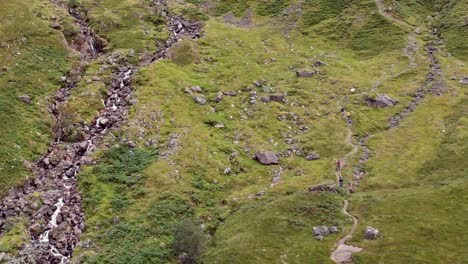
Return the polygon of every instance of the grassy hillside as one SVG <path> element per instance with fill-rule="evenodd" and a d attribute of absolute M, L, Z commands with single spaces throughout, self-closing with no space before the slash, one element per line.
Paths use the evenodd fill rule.
<path fill-rule="evenodd" d="M 460 84 L 461 76 L 468 76 L 466 45 L 466 0 L 459 1 L 279 0 L 270 1 L 258 0 L 188 0 L 169 2 L 170 11 L 197 21 L 203 25 L 203 38 L 178 42 L 168 52 L 168 57 L 138 69 L 132 81 L 134 92 L 127 122 L 117 129 L 113 129 L 93 154 L 94 163 L 83 167 L 79 180 L 86 220 L 86 229 L 72 259 L 82 263 L 242 263 L 334 263 L 329 257 L 336 242 L 350 231 L 353 222 L 342 213 L 343 200 L 350 200 L 350 213 L 359 218 L 357 229 L 350 243 L 364 249 L 353 255 L 354 263 L 461 263 L 468 257 L 462 245 L 467 242 L 467 124 L 466 86 Z M 64 43 L 74 29 L 69 15 L 45 2 L 31 0 L 27 3 L 13 4 L 0 0 L 1 33 L 0 66 L 9 68 L 0 73 L 0 138 L 5 143 L 0 146 L 0 195 L 26 177 L 23 159 L 32 160 L 45 151 L 50 138 L 51 122 L 47 116 L 48 99 L 60 85 L 60 79 L 78 60 Z M 65 125 L 89 122 L 106 106 L 102 103 L 115 70 L 124 64 L 136 64 L 162 46 L 169 34 L 165 14 L 148 0 L 84 0 L 67 2 L 86 18 L 104 46 L 104 55 L 87 65 L 63 110 Z M 348 126 L 340 110 L 341 106 L 351 113 L 351 143 L 356 145 L 366 134 L 371 156 L 363 165 L 366 175 L 351 196 L 343 188 L 336 192 L 308 192 L 308 186 L 335 183 L 335 161 L 353 150 L 346 141 Z M 445 84 L 442 95 L 427 93 L 414 111 L 395 128 L 389 128 L 388 119 L 404 110 L 415 97 L 416 91 L 425 85 L 431 62 L 425 49 L 436 38 L 430 34 L 434 26 L 440 31 L 443 42 L 439 42 L 437 56 L 443 73 L 436 77 Z M 18 247 L 17 234 L 25 233 L 20 224 L 0 240 L 0 253 Z M 367 105 L 366 99 L 385 93 L 400 103 L 391 107 L 377 108 Z M 252 158 L 260 151 L 272 151 L 279 155 L 279 165 L 265 166 Z M 348 160 L 342 172 L 346 184 L 351 182 L 363 148 Z M 338 226 L 339 232 L 317 240 L 312 232 L 314 226 Z M 381 230 L 381 236 L 375 240 L 365 240 L 362 233 L 368 225 Z M 81 128 L 66 130 L 68 142 L 82 140 Z M 52 16 L 58 17 L 64 32 L 50 28 Z M 26 104 L 17 98 L 24 93 L 32 97 L 32 104 Z M 298 77 L 297 71 L 308 71 L 311 77 Z M 307 159 L 311 154 L 319 154 L 318 160 Z"/>
<path fill-rule="evenodd" d="M 70 65 L 74 60 L 64 44 L 64 38 L 60 31 L 52 29 L 50 25 L 53 11 L 49 5 L 39 1 L 31 1 L 15 3 L 7 1 L 1 1 L 0 20 L 0 65 L 1 69 L 0 74 L 0 139 L 2 143 L 0 147 L 0 195 L 5 193 L 9 188 L 19 183 L 27 177 L 29 173 L 23 164 L 23 160 L 32 161 L 45 151 L 47 145 L 50 140 L 51 127 L 51 121 L 48 117 L 48 99 L 60 86 L 60 78 L 70 69 Z M 31 99 L 29 103 L 24 103 L 20 96 L 27 96 Z"/>

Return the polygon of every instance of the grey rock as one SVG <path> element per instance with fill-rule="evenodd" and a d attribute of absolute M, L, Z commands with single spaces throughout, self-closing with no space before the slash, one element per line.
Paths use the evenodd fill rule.
<path fill-rule="evenodd" d="M 220 103 L 223 99 L 223 94 L 222 92 L 218 92 L 217 96 L 214 98 L 214 100 L 216 103 Z"/>
<path fill-rule="evenodd" d="M 321 74 L 317 71 L 313 71 L 301 70 L 299 71 L 297 71 L 296 74 L 297 77 L 312 77 L 316 75 Z"/>
<path fill-rule="evenodd" d="M 265 191 L 261 191 L 255 194 L 257 195 L 255 196 L 259 197 L 263 196 L 267 193 Z"/>
<path fill-rule="evenodd" d="M 30 96 L 28 95 L 22 95 L 18 97 L 19 99 L 20 100 L 25 103 L 27 104 L 31 104 L 31 100 L 32 101 Z"/>
<path fill-rule="evenodd" d="M 333 226 L 329 228 L 329 232 L 330 234 L 334 234 L 339 232 L 339 229 L 335 226 Z"/>
<path fill-rule="evenodd" d="M 269 98 L 271 101 L 280 102 L 282 103 L 286 102 L 286 96 L 283 94 L 273 94 L 269 96 Z"/>
<path fill-rule="evenodd" d="M 104 117 L 100 118 L 98 120 L 99 125 L 103 126 L 107 126 L 105 125 L 109 124 L 110 120 L 108 118 Z"/>
<path fill-rule="evenodd" d="M 315 160 L 319 160 L 320 158 L 319 154 L 315 153 L 311 153 L 307 155 L 306 158 L 307 160 L 311 161 Z"/>
<path fill-rule="evenodd" d="M 271 184 L 273 186 L 277 184 L 281 181 L 281 177 L 280 176 L 277 176 L 273 177 Z"/>
<path fill-rule="evenodd" d="M 364 238 L 369 240 L 373 240 L 377 238 L 379 235 L 379 230 L 376 229 L 370 226 L 368 226 L 364 231 Z"/>
<path fill-rule="evenodd" d="M 255 155 L 255 159 L 259 162 L 264 165 L 272 165 L 279 164 L 279 159 L 277 155 L 273 152 L 271 151 L 263 151 L 265 152 L 260 152 Z"/>
<path fill-rule="evenodd" d="M 136 143 L 135 142 L 130 140 L 130 141 L 127 142 L 127 145 L 131 148 L 135 148 L 136 147 Z"/>
<path fill-rule="evenodd" d="M 316 240 L 322 241 L 324 238 L 325 237 L 321 235 L 317 235 L 316 237 L 315 235 L 315 239 L 318 239 Z"/>
<path fill-rule="evenodd" d="M 315 60 L 314 62 L 314 66 L 318 67 L 326 65 L 326 63 L 320 60 Z"/>
<path fill-rule="evenodd" d="M 30 231 L 31 235 L 35 236 L 39 236 L 42 232 L 43 231 L 43 227 L 39 223 L 35 223 L 30 227 Z"/>
<path fill-rule="evenodd" d="M 228 175 L 232 173 L 232 169 L 230 167 L 226 167 L 223 171 L 224 175 Z"/>
<path fill-rule="evenodd" d="M 203 89 L 199 86 L 190 86 L 192 87 L 188 87 L 184 89 L 184 92 L 189 94 L 198 93 L 202 93 Z"/>
<path fill-rule="evenodd" d="M 462 78 L 461 76 L 460 83 L 460 84 L 464 85 L 468 85 L 468 76 L 463 76 Z"/>
<path fill-rule="evenodd" d="M 368 98 L 366 99 L 366 103 L 370 106 L 381 108 L 392 106 L 393 106 L 399 103 L 398 101 L 391 98 L 388 95 L 384 94 L 380 94 L 375 98 Z"/>
<path fill-rule="evenodd" d="M 327 236 L 329 233 L 329 231 L 327 227 L 325 226 L 316 226 L 318 227 L 313 227 L 313 232 L 314 236 Z"/>
<path fill-rule="evenodd" d="M 59 30 L 61 29 L 61 27 L 59 23 L 55 21 L 53 21 L 50 25 L 51 28 Z"/>
<path fill-rule="evenodd" d="M 200 105 L 204 105 L 208 102 L 207 101 L 204 97 L 200 96 L 195 96 L 194 99 L 195 103 L 199 104 Z"/>
<path fill-rule="evenodd" d="M 6 72 L 7 70 L 8 72 L 9 68 L 5 66 L 3 68 L 2 66 L 2 71 Z"/>
<path fill-rule="evenodd" d="M 223 92 L 224 95 L 234 97 L 232 96 L 236 96 L 238 94 L 234 91 L 227 91 Z"/>

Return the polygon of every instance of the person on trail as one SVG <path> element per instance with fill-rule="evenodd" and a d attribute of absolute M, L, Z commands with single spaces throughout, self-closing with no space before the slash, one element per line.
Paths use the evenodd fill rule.
<path fill-rule="evenodd" d="M 354 187 L 352 182 L 351 181 L 348 185 L 348 189 L 350 194 L 353 194 L 354 192 Z"/>
<path fill-rule="evenodd" d="M 338 160 L 336 162 L 336 171 L 340 171 L 341 169 L 341 162 L 342 161 Z"/>
<path fill-rule="evenodd" d="M 340 172 L 339 173 L 339 181 L 338 179 L 339 183 L 339 187 L 342 188 L 343 186 L 343 182 L 344 180 Z"/>
<path fill-rule="evenodd" d="M 349 120 L 350 118 L 350 112 L 346 112 L 346 116 Z"/>
<path fill-rule="evenodd" d="M 345 111 L 345 110 L 342 106 L 340 109 L 341 113 L 344 113 Z"/>
<path fill-rule="evenodd" d="M 352 121 L 349 117 L 348 119 L 348 125 L 351 126 L 352 126 Z"/>

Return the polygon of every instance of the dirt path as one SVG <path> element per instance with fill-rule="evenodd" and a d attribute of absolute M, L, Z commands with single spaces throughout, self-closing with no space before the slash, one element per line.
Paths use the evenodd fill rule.
<path fill-rule="evenodd" d="M 350 231 L 342 238 L 336 243 L 330 257 L 335 263 L 351 263 L 351 259 L 352 253 L 362 251 L 362 248 L 355 247 L 351 245 L 347 245 L 346 242 L 351 239 L 357 227 L 358 223 L 357 218 L 350 214 L 347 210 L 349 204 L 349 200 L 345 200 L 342 211 L 346 216 L 350 217 L 353 221 L 353 225 Z M 358 152 L 359 146 L 352 142 L 352 132 L 351 128 L 347 128 L 347 134 L 345 138 L 345 143 L 353 148 L 350 152 L 348 152 L 343 158 L 339 159 L 346 164 L 349 159 Z M 336 171 L 336 179 L 338 183 L 340 172 Z"/>
<path fill-rule="evenodd" d="M 347 241 L 351 239 L 357 227 L 358 223 L 357 218 L 350 214 L 347 210 L 349 204 L 349 200 L 344 200 L 344 206 L 342 212 L 353 220 L 353 225 L 350 231 L 342 238 L 337 242 L 333 251 L 330 257 L 335 263 L 343 264 L 347 263 L 345 264 L 351 263 L 351 259 L 352 253 L 359 252 L 364 249 L 346 244 Z"/>

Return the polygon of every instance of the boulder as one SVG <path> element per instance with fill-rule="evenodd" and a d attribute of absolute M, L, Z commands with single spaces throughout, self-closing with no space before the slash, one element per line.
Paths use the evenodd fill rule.
<path fill-rule="evenodd" d="M 329 233 L 329 229 L 325 226 L 316 226 L 318 227 L 313 227 L 313 232 L 314 236 L 327 236 Z"/>
<path fill-rule="evenodd" d="M 198 93 L 202 93 L 203 90 L 202 89 L 200 86 L 190 86 L 192 87 L 188 87 L 184 89 L 184 92 L 189 94 Z"/>
<path fill-rule="evenodd" d="M 301 71 L 297 71 L 296 74 L 297 77 L 312 77 L 320 73 L 318 71 L 314 71 L 300 70 Z"/>
<path fill-rule="evenodd" d="M 61 27 L 59 23 L 55 21 L 53 21 L 50 25 L 51 28 L 59 30 L 61 29 Z"/>
<path fill-rule="evenodd" d="M 38 223 L 34 223 L 30 228 L 30 232 L 32 236 L 39 236 L 43 231 L 43 227 Z"/>
<path fill-rule="evenodd" d="M 273 94 L 269 96 L 269 98 L 271 101 L 280 102 L 281 102 L 281 103 L 286 101 L 286 98 L 284 94 Z"/>
<path fill-rule="evenodd" d="M 195 103 L 199 104 L 200 105 L 204 105 L 208 102 L 207 101 L 203 96 L 195 96 L 194 99 Z"/>
<path fill-rule="evenodd" d="M 327 64 L 326 63 L 320 60 L 315 60 L 313 65 L 317 67 L 323 66 Z"/>
<path fill-rule="evenodd" d="M 468 76 L 463 76 L 462 78 L 461 76 L 460 83 L 460 84 L 464 85 L 468 85 Z"/>
<path fill-rule="evenodd" d="M 366 99 L 366 103 L 370 106 L 381 108 L 392 106 L 393 106 L 399 103 L 398 101 L 391 98 L 388 95 L 384 94 L 380 94 L 375 98 L 368 98 Z"/>
<path fill-rule="evenodd" d="M 311 161 L 315 160 L 319 160 L 320 158 L 319 154 L 315 153 L 311 153 L 307 155 L 306 158 L 307 160 Z"/>
<path fill-rule="evenodd" d="M 315 235 L 315 239 L 318 239 L 316 240 L 322 241 L 324 238 L 325 237 L 321 235 L 317 235 L 316 237 Z"/>
<path fill-rule="evenodd" d="M 222 92 L 218 92 L 217 96 L 214 98 L 214 100 L 216 103 L 220 103 L 223 99 L 223 94 Z"/>
<path fill-rule="evenodd" d="M 373 240 L 376 239 L 379 235 L 379 230 L 376 229 L 372 227 L 368 226 L 364 231 L 364 238 L 369 240 Z"/>
<path fill-rule="evenodd" d="M 339 232 L 339 229 L 335 226 L 333 226 L 329 228 L 329 232 L 330 234 L 334 234 Z"/>
<path fill-rule="evenodd" d="M 273 186 L 277 184 L 281 181 L 281 177 L 280 176 L 277 176 L 273 177 L 271 184 Z"/>
<path fill-rule="evenodd" d="M 270 151 L 262 151 L 264 152 L 260 152 L 255 155 L 255 159 L 260 163 L 264 165 L 272 165 L 279 164 L 279 159 L 277 155 L 274 152 Z"/>
<path fill-rule="evenodd" d="M 238 94 L 234 91 L 224 91 L 223 94 L 227 96 L 235 96 Z"/>
<path fill-rule="evenodd" d="M 31 100 L 32 101 L 30 96 L 28 95 L 22 95 L 18 97 L 18 99 L 27 104 L 31 104 Z"/>
<path fill-rule="evenodd" d="M 108 125 L 110 121 L 109 119 L 105 117 L 100 117 L 102 118 L 98 118 L 98 122 L 97 122 L 100 126 L 104 126 L 104 127 Z"/>

